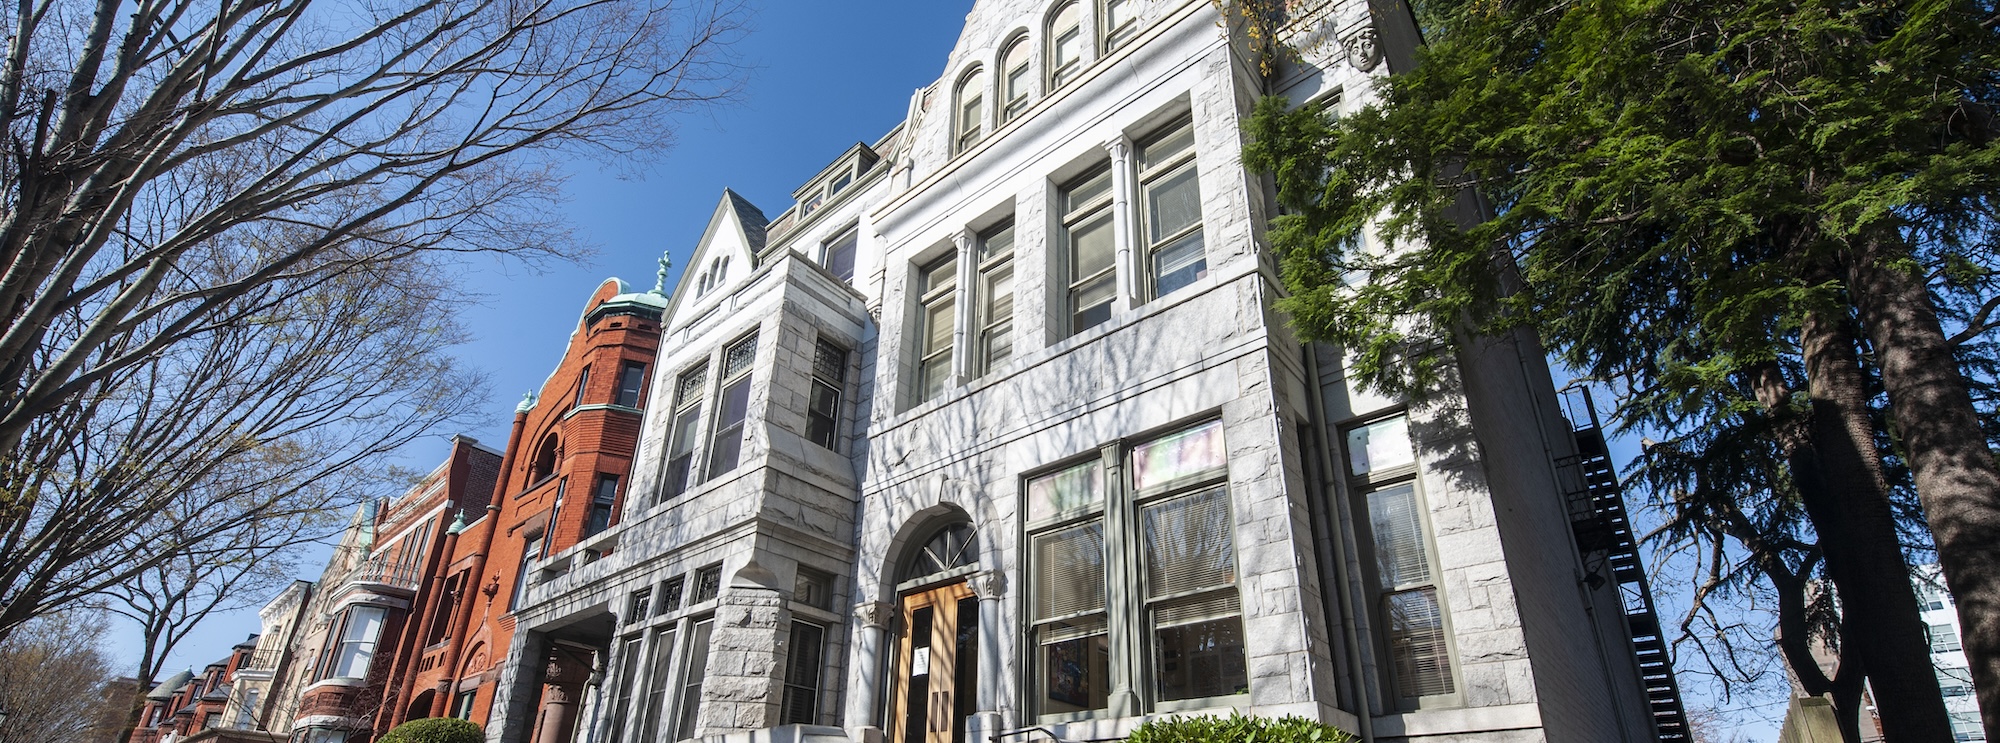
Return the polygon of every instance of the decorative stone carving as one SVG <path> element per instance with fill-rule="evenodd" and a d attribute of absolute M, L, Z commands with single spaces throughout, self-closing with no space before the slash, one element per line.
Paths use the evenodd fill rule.
<path fill-rule="evenodd" d="M 1372 25 L 1365 24 L 1349 33 L 1344 44 L 1348 63 L 1362 72 L 1371 72 L 1378 67 L 1383 60 L 1383 55 L 1376 30 Z"/>
<path fill-rule="evenodd" d="M 989 570 L 975 573 L 968 577 L 968 586 L 977 597 L 983 600 L 996 600 L 1002 597 L 1006 588 L 1006 578 L 1003 572 L 995 570 Z"/>
<path fill-rule="evenodd" d="M 885 629 L 889 627 L 893 621 L 896 613 L 894 604 L 886 602 L 867 602 L 856 604 L 854 608 L 855 615 L 860 618 L 864 626 L 872 628 Z"/>

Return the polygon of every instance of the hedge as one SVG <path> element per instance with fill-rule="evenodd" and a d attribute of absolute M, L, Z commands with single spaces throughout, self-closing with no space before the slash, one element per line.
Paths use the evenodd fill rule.
<path fill-rule="evenodd" d="M 397 726 L 380 739 L 377 743 L 483 743 L 484 737 L 479 726 L 469 721 L 455 718 L 423 718 L 409 721 Z"/>
<path fill-rule="evenodd" d="M 1306 718 L 1293 716 L 1278 718 L 1248 717 L 1233 712 L 1230 717 L 1200 716 L 1175 717 L 1152 720 L 1136 728 L 1129 737 L 1127 743 L 1353 743 L 1357 738 L 1333 726 Z"/>

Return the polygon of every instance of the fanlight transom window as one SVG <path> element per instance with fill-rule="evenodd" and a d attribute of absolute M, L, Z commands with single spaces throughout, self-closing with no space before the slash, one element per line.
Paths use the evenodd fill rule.
<path fill-rule="evenodd" d="M 902 582 L 934 575 L 976 564 L 978 557 L 977 533 L 969 523 L 959 523 L 944 527 L 932 535 L 907 561 L 900 577 Z"/>

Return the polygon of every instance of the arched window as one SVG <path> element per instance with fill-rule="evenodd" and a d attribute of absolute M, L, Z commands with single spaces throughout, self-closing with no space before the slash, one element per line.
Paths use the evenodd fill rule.
<path fill-rule="evenodd" d="M 1031 74 L 1031 48 L 1024 33 L 1017 36 L 1005 46 L 1000 58 L 999 99 L 1000 121 L 1004 123 L 1011 120 L 1027 109 L 1032 97 L 1034 83 Z"/>
<path fill-rule="evenodd" d="M 1136 0 L 1103 0 L 1101 22 L 1102 48 L 1106 54 L 1122 46 L 1136 34 L 1138 27 L 1136 16 Z"/>
<path fill-rule="evenodd" d="M 538 482 L 554 474 L 560 448 L 558 438 L 555 433 L 550 433 L 546 437 L 538 450 L 531 469 L 530 483 Z"/>
<path fill-rule="evenodd" d="M 983 134 L 984 114 L 983 96 L 984 80 L 983 69 L 975 68 L 961 77 L 956 89 L 955 100 L 955 152 L 963 152 L 979 142 Z"/>
<path fill-rule="evenodd" d="M 1074 1 L 1065 3 L 1051 14 L 1047 30 L 1047 62 L 1049 86 L 1052 90 L 1075 78 L 1081 72 L 1084 43 L 1081 26 L 1081 14 L 1078 4 Z"/>
<path fill-rule="evenodd" d="M 976 533 L 971 524 L 962 522 L 944 526 L 934 533 L 907 559 L 899 577 L 899 582 L 930 576 L 977 563 L 978 549 Z"/>

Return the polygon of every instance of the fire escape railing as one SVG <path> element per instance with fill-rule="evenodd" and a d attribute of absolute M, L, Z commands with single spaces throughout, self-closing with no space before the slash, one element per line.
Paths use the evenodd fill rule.
<path fill-rule="evenodd" d="M 1569 412 L 1578 453 L 1558 460 L 1559 469 L 1566 471 L 1565 504 L 1580 554 L 1602 553 L 1621 595 L 1624 614 L 1647 700 L 1659 741 L 1677 743 L 1693 740 L 1673 670 L 1671 658 L 1639 552 L 1639 546 L 1627 513 L 1622 486 L 1608 451 L 1604 433 L 1586 389 L 1580 389 L 1582 411 Z"/>

